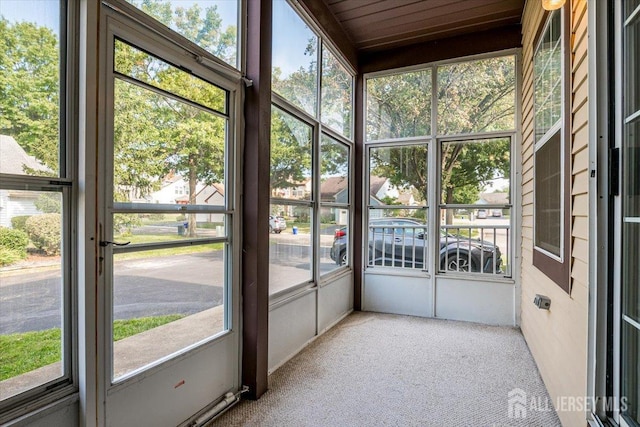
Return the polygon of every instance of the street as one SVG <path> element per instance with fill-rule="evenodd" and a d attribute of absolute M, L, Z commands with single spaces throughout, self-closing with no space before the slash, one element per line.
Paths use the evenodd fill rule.
<path fill-rule="evenodd" d="M 171 314 L 189 315 L 220 305 L 223 301 L 223 268 L 222 251 L 209 252 L 165 257 L 134 259 L 116 262 L 114 269 L 114 319 L 124 319 Z M 7 334 L 60 327 L 61 319 L 61 298 L 62 294 L 60 272 L 56 270 L 35 272 L 27 270 L 23 273 L 0 277 L 0 334 Z"/>

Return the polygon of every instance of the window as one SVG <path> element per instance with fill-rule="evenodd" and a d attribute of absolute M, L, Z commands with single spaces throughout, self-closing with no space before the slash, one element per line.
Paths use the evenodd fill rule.
<path fill-rule="evenodd" d="M 547 20 L 534 54 L 533 72 L 534 130 L 534 265 L 540 269 L 562 287 L 569 292 L 568 262 L 566 251 L 568 226 L 565 222 L 565 197 L 568 193 L 566 188 L 565 165 L 566 156 L 564 131 L 567 127 L 563 123 L 565 116 L 563 109 L 565 84 L 564 79 L 564 50 L 563 10 L 558 10 L 551 13 Z"/>
<path fill-rule="evenodd" d="M 75 144 L 69 140 L 63 123 L 72 106 L 65 102 L 73 97 L 65 92 L 66 67 L 73 53 L 64 48 L 69 28 L 66 24 L 65 2 L 51 1 L 3 1 L 0 7 L 0 33 L 4 42 L 3 53 L 0 57 L 0 71 L 3 84 L 0 99 L 0 224 L 0 267 L 4 267 L 0 273 L 0 354 L 0 425 L 10 409 L 20 412 L 21 405 L 43 395 L 48 391 L 72 384 L 72 283 L 70 267 L 73 250 L 70 236 L 74 226 L 72 196 L 74 184 L 71 149 Z"/>
<path fill-rule="evenodd" d="M 276 294 L 317 282 L 323 277 L 350 266 L 350 231 L 351 218 L 350 165 L 352 153 L 353 119 L 353 74 L 322 36 L 315 33 L 294 7 L 288 1 L 273 1 L 273 57 L 270 167 L 271 204 L 269 220 L 270 242 L 270 295 Z"/>
<path fill-rule="evenodd" d="M 384 75 L 374 75 L 366 80 L 366 138 L 368 147 L 368 268 L 381 271 L 385 268 L 430 271 L 435 270 L 435 274 L 489 274 L 510 278 L 513 247 L 511 243 L 512 212 L 510 180 L 511 170 L 511 145 L 515 134 L 516 100 L 516 58 L 513 54 L 463 61 L 453 61 L 427 66 L 423 69 Z M 441 191 L 426 191 L 439 186 Z M 427 259 L 431 251 L 433 259 Z"/>

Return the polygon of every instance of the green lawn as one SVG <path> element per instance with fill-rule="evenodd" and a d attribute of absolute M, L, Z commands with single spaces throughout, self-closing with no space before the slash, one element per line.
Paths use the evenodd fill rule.
<path fill-rule="evenodd" d="M 157 249 L 150 251 L 144 251 L 124 253 L 117 255 L 117 260 L 135 259 L 151 257 L 166 256 L 184 254 L 199 253 L 219 250 L 223 249 L 224 243 L 209 243 L 209 244 L 178 247 L 171 248 Z M 176 234 L 156 235 L 137 235 L 117 236 L 113 239 L 119 242 L 131 242 L 131 244 L 164 242 L 185 240 L 187 237 L 180 236 Z"/>
<path fill-rule="evenodd" d="M 15 377 L 61 360 L 61 331 L 58 327 L 48 330 L 4 335 L 0 335 L 0 381 Z M 146 317 L 127 320 L 115 320 L 114 325 L 114 340 L 117 341 L 174 321 L 184 317 L 183 315 L 169 315 L 165 316 Z"/>

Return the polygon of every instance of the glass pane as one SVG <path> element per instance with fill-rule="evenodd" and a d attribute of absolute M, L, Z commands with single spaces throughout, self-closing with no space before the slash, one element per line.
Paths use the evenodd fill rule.
<path fill-rule="evenodd" d="M 62 240 L 62 197 L 60 193 L 0 189 L 0 401 L 58 378 L 64 374 L 63 359 L 64 319 Z"/>
<path fill-rule="evenodd" d="M 389 205 L 420 206 L 426 205 L 427 185 L 427 145 L 408 145 L 389 147 L 371 148 L 370 153 L 369 166 L 370 206 Z"/>
<path fill-rule="evenodd" d="M 626 19 L 631 16 L 636 9 L 640 7 L 640 0 L 623 0 L 625 5 L 624 8 L 625 12 L 624 16 L 625 18 Z"/>
<path fill-rule="evenodd" d="M 305 206 L 283 205 L 271 205 L 269 219 L 270 241 L 270 249 L 269 258 L 270 262 L 269 293 L 273 294 L 299 284 L 312 281 L 312 258 L 313 254 L 312 245 L 312 218 L 311 209 Z"/>
<path fill-rule="evenodd" d="M 272 67 L 272 89 L 280 95 L 312 116 L 316 117 L 318 90 L 317 83 L 318 67 L 317 60 L 318 38 L 286 1 L 273 1 Z"/>
<path fill-rule="evenodd" d="M 175 254 L 165 250 L 137 252 L 114 255 L 113 276 L 113 378 L 117 379 L 147 365 L 225 330 L 225 251 L 222 244 L 190 247 L 191 252 L 184 252 L 182 247 Z M 146 351 L 139 351 L 143 345 Z"/>
<path fill-rule="evenodd" d="M 272 197 L 303 200 L 311 200 L 312 190 L 312 175 L 311 171 L 312 147 L 312 130 L 310 126 L 277 108 L 272 106 L 271 126 L 270 179 Z"/>
<path fill-rule="evenodd" d="M 456 209 L 440 209 L 440 223 L 439 268 L 441 272 L 466 272 L 492 274 L 509 275 L 510 269 L 508 256 L 510 252 L 510 209 L 493 209 L 485 208 L 480 204 L 474 208 Z"/>
<path fill-rule="evenodd" d="M 183 71 L 149 54 L 120 41 L 116 40 L 114 46 L 115 51 L 114 70 L 117 72 L 194 102 L 222 113 L 226 113 L 227 95 L 226 91 L 193 75 Z"/>
<path fill-rule="evenodd" d="M 626 405 L 621 405 L 621 412 L 630 425 L 638 425 L 635 423 L 640 423 L 640 389 L 638 386 L 640 383 L 640 360 L 638 356 L 640 353 L 640 331 L 632 325 L 625 321 L 622 321 L 622 370 L 625 374 L 621 376 L 621 395 L 626 401 Z M 632 420 L 635 422 L 628 422 Z"/>
<path fill-rule="evenodd" d="M 561 119 L 562 105 L 562 55 L 561 32 L 561 11 L 554 11 L 534 57 L 534 100 L 535 122 L 535 138 L 538 142 L 556 122 Z"/>
<path fill-rule="evenodd" d="M 333 271 L 341 266 L 349 264 L 349 241 L 348 230 L 349 210 L 345 207 L 321 207 L 320 212 L 320 273 L 323 274 Z"/>
<path fill-rule="evenodd" d="M 128 242 L 135 244 L 181 241 L 197 238 L 205 239 L 225 237 L 225 215 L 217 213 L 176 214 L 176 212 L 166 213 L 142 214 L 138 213 L 122 214 L 114 214 L 113 219 L 114 241 L 121 243 Z M 184 250 L 191 250 L 189 246 Z"/>
<path fill-rule="evenodd" d="M 448 142 L 442 143 L 441 184 L 441 202 L 445 204 L 509 204 L 510 170 L 510 138 L 500 138 L 498 139 L 478 140 L 459 142 Z"/>
<path fill-rule="evenodd" d="M 431 131 L 431 102 L 432 86 L 431 69 L 421 71 L 405 73 L 368 79 L 366 83 L 367 112 L 366 121 L 366 140 L 375 140 L 412 137 L 429 135 Z"/>
<path fill-rule="evenodd" d="M 623 202 L 623 221 L 622 228 L 623 251 L 622 267 L 623 289 L 623 313 L 640 323 L 640 291 L 639 287 L 640 279 L 640 118 L 634 122 L 626 126 L 623 154 L 623 166 L 624 176 L 622 180 Z"/>
<path fill-rule="evenodd" d="M 321 85 L 322 89 L 321 98 L 321 121 L 334 130 L 347 138 L 351 138 L 353 95 L 353 78 L 340 63 L 334 55 L 327 49 L 323 47 L 322 56 L 322 78 Z"/>
<path fill-rule="evenodd" d="M 130 3 L 139 8 L 165 25 L 206 50 L 232 66 L 239 68 L 238 62 L 239 38 L 238 25 L 238 0 L 127 0 Z"/>
<path fill-rule="evenodd" d="M 562 215 L 561 210 L 562 184 L 561 173 L 561 141 L 559 130 L 535 154 L 535 176 L 534 201 L 535 211 L 534 215 L 535 221 L 535 246 L 560 257 L 561 237 L 561 225 Z"/>
<path fill-rule="evenodd" d="M 349 148 L 335 140 L 323 134 L 321 140 L 321 179 L 320 196 L 321 202 L 338 203 L 349 204 Z"/>
<path fill-rule="evenodd" d="M 370 267 L 376 266 L 397 267 L 427 270 L 428 266 L 426 262 L 428 258 L 428 243 L 426 223 L 426 209 L 369 209 L 368 239 L 368 263 Z"/>
<path fill-rule="evenodd" d="M 225 143 L 227 120 L 171 98 L 155 93 L 136 85 L 116 79 L 114 90 L 114 201 L 158 204 L 162 203 L 179 205 L 220 203 L 224 202 Z"/>
<path fill-rule="evenodd" d="M 625 88 L 624 92 L 625 106 L 625 116 L 628 117 L 640 111 L 640 56 L 639 52 L 640 48 L 640 13 L 631 24 L 625 27 L 624 31 L 625 43 L 624 49 L 625 49 L 624 61 L 625 71 Z"/>
<path fill-rule="evenodd" d="M 60 24 L 60 2 L 52 0 L 3 0 L 0 4 L 0 71 L 0 164 L 0 173 L 24 175 L 59 176 L 60 172 L 60 122 L 61 118 L 60 73 L 62 58 L 60 46 L 61 33 Z"/>
<path fill-rule="evenodd" d="M 438 126 L 437 133 L 441 135 L 506 130 L 511 130 L 515 128 L 515 85 L 516 77 L 514 56 L 507 56 L 452 64 L 438 67 Z"/>

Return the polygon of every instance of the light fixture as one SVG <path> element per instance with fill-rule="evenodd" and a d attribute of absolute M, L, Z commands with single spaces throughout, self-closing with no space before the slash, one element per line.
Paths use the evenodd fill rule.
<path fill-rule="evenodd" d="M 565 1 L 566 0 L 542 0 L 542 7 L 546 10 L 552 11 L 560 8 L 564 5 Z"/>

